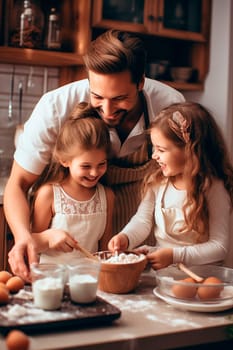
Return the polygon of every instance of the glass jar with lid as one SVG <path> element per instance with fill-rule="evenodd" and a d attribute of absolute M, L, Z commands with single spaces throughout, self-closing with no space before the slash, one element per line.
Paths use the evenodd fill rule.
<path fill-rule="evenodd" d="M 15 46 L 29 48 L 43 48 L 43 41 L 44 31 L 43 33 L 44 25 L 44 16 L 38 2 L 29 0 L 25 0 L 23 1 L 16 1 L 14 11 L 15 15 L 14 19 L 14 27 L 11 34 L 10 39 L 10 45 Z"/>
<path fill-rule="evenodd" d="M 58 12 L 56 8 L 54 7 L 53 6 L 50 10 L 50 12 L 48 18 L 48 25 L 46 41 L 46 48 L 47 48 L 51 50 L 57 50 L 61 49 L 61 34 L 60 17 Z"/>

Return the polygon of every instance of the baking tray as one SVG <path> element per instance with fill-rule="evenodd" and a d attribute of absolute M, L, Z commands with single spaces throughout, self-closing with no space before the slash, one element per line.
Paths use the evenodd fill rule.
<path fill-rule="evenodd" d="M 60 309 L 52 311 L 46 311 L 36 308 L 33 303 L 31 291 L 25 291 L 23 296 L 19 294 L 12 296 L 10 302 L 6 305 L 0 307 L 0 332 L 5 335 L 12 329 L 19 329 L 28 333 L 45 333 L 45 332 L 69 329 L 75 329 L 90 326 L 99 326 L 109 324 L 121 316 L 121 311 L 116 307 L 102 298 L 98 297 L 94 303 L 88 304 L 78 304 L 71 302 L 68 294 L 65 295 Z"/>

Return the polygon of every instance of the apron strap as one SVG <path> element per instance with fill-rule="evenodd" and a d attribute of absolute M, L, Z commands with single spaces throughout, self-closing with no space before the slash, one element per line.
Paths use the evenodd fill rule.
<path fill-rule="evenodd" d="M 146 129 L 146 130 L 148 129 L 150 125 L 149 116 L 146 100 L 144 95 L 142 91 L 140 93 L 140 97 L 142 101 L 143 106 L 144 118 Z M 148 136 L 148 158 L 150 159 L 152 156 L 152 145 L 150 140 Z"/>

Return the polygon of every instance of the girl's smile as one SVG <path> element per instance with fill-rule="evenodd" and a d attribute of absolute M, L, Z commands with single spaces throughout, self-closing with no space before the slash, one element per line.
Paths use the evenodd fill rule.
<path fill-rule="evenodd" d="M 94 188 L 102 176 L 103 176 L 107 169 L 107 163 L 106 152 L 102 149 L 92 149 L 85 151 L 78 151 L 76 156 L 69 161 L 66 161 L 64 165 L 69 167 L 70 174 L 69 179 L 72 183 L 85 188 Z"/>
<path fill-rule="evenodd" d="M 160 167 L 165 177 L 178 177 L 183 175 L 185 160 L 184 148 L 177 147 L 174 143 L 164 136 L 164 134 L 156 127 L 151 130 L 151 139 L 153 146 L 153 151 L 152 158 L 156 160 Z"/>

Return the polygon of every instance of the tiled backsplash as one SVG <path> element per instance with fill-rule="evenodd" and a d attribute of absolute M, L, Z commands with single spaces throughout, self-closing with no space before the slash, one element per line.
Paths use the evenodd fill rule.
<path fill-rule="evenodd" d="M 0 64 L 0 167 L 3 167 L 2 163 L 4 158 L 11 158 L 14 151 L 14 136 L 16 125 L 19 124 L 20 118 L 20 114 L 19 109 L 20 105 L 19 100 L 19 84 L 22 84 L 22 124 L 26 121 L 30 115 L 34 107 L 44 92 L 54 89 L 58 86 L 58 76 L 59 72 L 57 68 L 53 68 L 16 65 L 15 66 L 8 64 Z M 11 87 L 11 79 L 13 70 L 14 72 L 14 87 L 12 103 L 12 118 L 9 118 L 9 106 Z"/>

